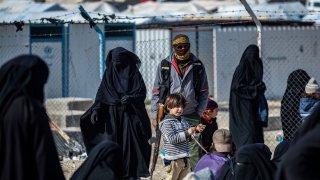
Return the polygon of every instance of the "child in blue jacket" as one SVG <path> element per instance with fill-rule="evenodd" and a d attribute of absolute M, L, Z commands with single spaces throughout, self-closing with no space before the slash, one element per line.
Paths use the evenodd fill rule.
<path fill-rule="evenodd" d="M 313 112 L 316 107 L 320 105 L 320 90 L 319 86 L 314 78 L 312 77 L 309 81 L 305 88 L 305 92 L 302 94 L 302 98 L 300 100 L 300 106 L 299 111 L 301 116 L 302 122 L 303 123 L 309 115 Z"/>

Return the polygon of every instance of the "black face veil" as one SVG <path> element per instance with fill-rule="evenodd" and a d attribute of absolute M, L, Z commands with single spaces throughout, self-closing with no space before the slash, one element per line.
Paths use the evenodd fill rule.
<path fill-rule="evenodd" d="M 142 79 L 139 71 L 138 67 L 141 63 L 140 59 L 133 53 L 121 47 L 116 48 L 111 50 L 108 55 L 106 59 L 106 69 L 101 83 L 96 97 L 96 102 L 102 102 L 106 104 L 113 105 L 118 104 L 124 95 L 134 95 L 138 92 L 143 95 L 146 91 L 144 84 L 139 81 L 134 79 Z"/>

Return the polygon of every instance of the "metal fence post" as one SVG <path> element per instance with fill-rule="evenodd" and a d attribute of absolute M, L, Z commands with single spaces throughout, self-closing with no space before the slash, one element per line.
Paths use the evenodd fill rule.
<path fill-rule="evenodd" d="M 105 38 L 104 33 L 96 24 L 90 16 L 80 4 L 79 9 L 81 12 L 81 16 L 88 21 L 89 21 L 90 25 L 90 26 L 94 27 L 95 31 L 99 34 L 100 47 L 99 45 L 100 53 L 100 77 L 102 80 L 103 76 L 105 64 L 104 62 L 105 54 Z"/>
<path fill-rule="evenodd" d="M 244 6 L 246 10 L 252 18 L 257 28 L 257 45 L 259 48 L 259 52 L 260 58 L 262 57 L 261 44 L 261 32 L 262 26 L 260 22 L 254 13 L 249 5 L 246 1 L 247 0 L 240 0 L 241 2 Z"/>

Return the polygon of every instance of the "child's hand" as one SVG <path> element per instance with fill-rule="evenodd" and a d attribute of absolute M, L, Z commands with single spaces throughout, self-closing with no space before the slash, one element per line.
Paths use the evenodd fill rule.
<path fill-rule="evenodd" d="M 201 132 L 205 129 L 206 125 L 200 124 L 196 127 L 196 132 Z"/>
<path fill-rule="evenodd" d="M 188 130 L 188 132 L 190 135 L 196 131 L 196 128 L 194 127 L 190 127 Z"/>

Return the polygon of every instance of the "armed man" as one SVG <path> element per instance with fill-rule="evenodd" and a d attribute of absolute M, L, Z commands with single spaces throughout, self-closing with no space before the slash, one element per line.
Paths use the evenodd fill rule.
<path fill-rule="evenodd" d="M 158 123 L 157 119 L 159 104 L 163 104 L 165 97 L 169 94 L 176 93 L 180 93 L 188 100 L 182 116 L 187 119 L 188 123 L 192 126 L 195 126 L 200 123 L 200 118 L 207 105 L 208 91 L 208 83 L 205 69 L 201 61 L 194 55 L 190 51 L 190 44 L 188 36 L 180 34 L 175 36 L 172 42 L 173 52 L 165 59 L 159 63 L 155 80 L 152 92 L 152 105 L 151 109 L 152 113 L 153 125 L 157 131 Z M 190 161 L 192 170 L 193 170 L 201 155 L 201 148 L 193 141 L 191 144 L 191 154 Z M 199 137 L 198 142 L 201 137 Z"/>

